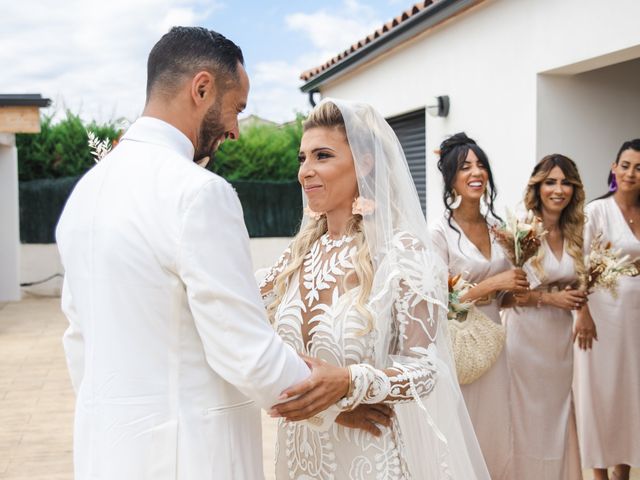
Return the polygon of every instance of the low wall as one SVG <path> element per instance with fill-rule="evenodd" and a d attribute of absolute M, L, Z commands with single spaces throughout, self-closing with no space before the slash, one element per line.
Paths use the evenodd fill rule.
<path fill-rule="evenodd" d="M 35 282 L 49 277 L 58 273 L 62 274 L 64 271 L 61 264 L 56 244 L 21 244 L 21 258 L 20 283 L 26 283 Z M 273 238 L 254 238 L 250 240 L 250 247 L 254 271 L 262 268 L 266 268 L 274 264 L 288 245 L 291 239 L 287 237 L 275 237 Z M 41 284 L 22 288 L 22 293 L 41 296 L 59 296 L 61 291 L 63 277 L 59 276 Z"/>

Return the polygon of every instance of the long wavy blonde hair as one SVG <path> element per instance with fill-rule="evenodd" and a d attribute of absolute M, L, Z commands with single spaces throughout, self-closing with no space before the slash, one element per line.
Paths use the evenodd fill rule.
<path fill-rule="evenodd" d="M 542 217 L 542 203 L 540 195 L 540 187 L 542 183 L 549 175 L 552 169 L 557 166 L 561 169 L 567 180 L 573 187 L 573 194 L 571 200 L 561 213 L 559 226 L 566 243 L 567 253 L 574 259 L 574 267 L 581 287 L 586 280 L 586 269 L 583 254 L 583 233 L 585 221 L 584 207 L 585 201 L 585 191 L 576 164 L 566 156 L 558 154 L 553 154 L 544 157 L 535 167 L 529 180 L 525 195 L 524 202 L 527 209 Z M 542 266 L 545 251 L 541 248 L 531 262 L 532 266 L 542 279 L 545 276 Z"/>
<path fill-rule="evenodd" d="M 370 322 L 370 330 L 373 326 L 371 313 L 366 307 L 372 287 L 373 277 L 373 267 L 368 247 L 362 226 L 362 216 L 355 214 L 349 220 L 345 233 L 352 237 L 357 250 L 357 256 L 354 260 L 354 269 L 345 276 L 343 284 L 346 290 L 360 286 L 360 291 L 357 298 L 356 307 Z M 327 217 L 323 215 L 316 219 L 309 219 L 293 239 L 290 248 L 290 253 L 286 268 L 276 278 L 273 290 L 276 299 L 266 308 L 271 319 L 286 292 L 287 287 L 293 276 L 301 267 L 306 256 L 314 243 L 327 232 Z M 345 123 L 339 108 L 331 102 L 324 102 L 313 109 L 303 124 L 303 132 L 316 128 L 335 129 L 342 132 L 347 142 Z"/>

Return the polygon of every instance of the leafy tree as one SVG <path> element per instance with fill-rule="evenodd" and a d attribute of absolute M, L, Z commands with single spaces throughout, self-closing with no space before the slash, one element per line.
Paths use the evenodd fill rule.
<path fill-rule="evenodd" d="M 19 177 L 20 181 L 78 176 L 83 174 L 95 164 L 87 142 L 87 130 L 92 131 L 99 139 L 109 139 L 112 143 L 120 134 L 116 121 L 100 124 L 94 122 L 86 123 L 77 115 L 67 110 L 66 117 L 57 123 L 53 123 L 52 116 L 44 116 L 41 121 L 41 133 L 33 135 L 22 134 L 16 135 L 19 163 Z M 302 115 L 298 115 L 295 121 L 282 126 L 259 124 L 251 126 L 244 130 L 237 141 L 223 143 L 209 167 L 213 171 L 231 181 L 246 180 L 295 181 L 298 169 L 297 155 L 302 134 Z"/>
<path fill-rule="evenodd" d="M 233 142 L 229 141 L 223 143 L 211 164 L 210 169 L 229 180 L 295 180 L 297 175 L 298 167 L 297 157 L 302 133 L 302 116 L 298 115 L 296 121 L 280 126 L 260 124 L 251 126 L 242 132 L 238 140 Z"/>
<path fill-rule="evenodd" d="M 35 179 L 56 178 L 82 175 L 95 164 L 87 143 L 87 130 L 93 131 L 99 138 L 114 141 L 120 133 L 115 123 L 98 124 L 94 121 L 86 125 L 79 116 L 67 110 L 66 117 L 57 123 L 53 123 L 52 116 L 44 116 L 41 121 L 41 132 L 37 134 L 16 134 L 16 144 L 18 149 L 19 171 L 19 179 L 23 181 Z"/>

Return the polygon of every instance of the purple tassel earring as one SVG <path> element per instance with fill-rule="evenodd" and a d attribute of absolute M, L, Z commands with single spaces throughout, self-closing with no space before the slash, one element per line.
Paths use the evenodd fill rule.
<path fill-rule="evenodd" d="M 609 184 L 609 191 L 610 193 L 614 193 L 616 192 L 618 188 L 616 178 L 614 174 L 612 173 L 610 173 Z"/>

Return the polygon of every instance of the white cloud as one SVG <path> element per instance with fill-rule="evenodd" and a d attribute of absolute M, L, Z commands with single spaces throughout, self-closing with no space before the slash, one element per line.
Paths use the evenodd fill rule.
<path fill-rule="evenodd" d="M 280 61 L 262 62 L 255 65 L 252 70 L 251 81 L 251 90 L 247 109 L 247 113 L 255 114 L 276 122 L 285 122 L 294 118 L 295 112 L 304 112 L 309 110 L 309 105 L 305 95 L 301 93 L 299 89 L 301 82 L 298 77 L 303 68 L 296 63 L 279 60 Z"/>
<path fill-rule="evenodd" d="M 110 120 L 122 117 L 134 120 L 144 107 L 147 55 L 153 45 L 170 26 L 204 24 L 220 9 L 225 7 L 221 0 L 69 0 L 58 2 L 47 0 L 16 0 L 2 3 L 2 27 L 0 31 L 0 93 L 40 93 L 56 102 L 54 107 L 60 114 L 67 108 L 87 119 Z M 247 112 L 282 122 L 290 120 L 295 111 L 307 111 L 309 107 L 307 96 L 301 93 L 299 76 L 302 71 L 322 63 L 373 31 L 383 23 L 370 7 L 358 0 L 344 0 L 340 9 L 330 11 L 322 9 L 309 13 L 293 13 L 283 18 L 284 27 L 309 39 L 314 48 L 297 58 L 289 58 L 250 65 L 252 85 Z"/>
<path fill-rule="evenodd" d="M 55 100 L 58 111 L 68 108 L 87 119 L 106 120 L 122 117 L 133 119 L 140 114 L 144 105 L 147 55 L 152 46 L 169 27 L 176 24 L 193 25 L 203 20 L 203 0 L 167 0 L 160 2 L 153 0 L 111 0 L 107 2 L 96 0 L 69 0 L 55 4 L 44 0 L 8 2 L 2 6 L 5 19 L 0 37 L 0 63 L 3 67 L 3 73 L 0 77 L 0 93 L 40 93 Z M 207 13 L 211 12 L 212 2 L 207 2 Z"/>
<path fill-rule="evenodd" d="M 331 52 L 330 55 L 334 55 L 346 49 L 352 44 L 365 37 L 381 25 L 381 21 L 375 17 L 368 7 L 363 6 L 352 0 L 346 0 L 344 7 L 344 11 L 338 14 L 322 10 L 312 13 L 295 13 L 286 17 L 287 26 L 291 29 L 307 35 L 315 47 L 324 52 Z"/>
<path fill-rule="evenodd" d="M 290 30 L 299 32 L 310 40 L 314 49 L 295 59 L 260 63 L 253 69 L 252 88 L 248 111 L 276 121 L 290 120 L 293 116 L 293 111 L 304 112 L 310 109 L 307 95 L 301 93 L 299 89 L 302 83 L 298 76 L 304 71 L 326 61 L 372 32 L 382 24 L 370 7 L 355 0 L 344 0 L 342 10 L 329 12 L 323 9 L 310 13 L 298 12 L 285 16 L 285 24 Z"/>
<path fill-rule="evenodd" d="M 298 67 L 285 61 L 281 60 L 280 61 L 266 62 L 259 62 L 254 69 L 252 81 L 255 84 L 259 85 L 271 83 L 278 83 L 290 86 L 299 84 L 298 78 L 299 72 Z"/>

